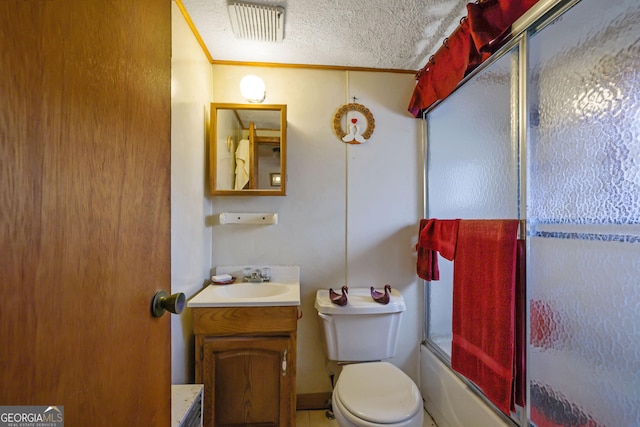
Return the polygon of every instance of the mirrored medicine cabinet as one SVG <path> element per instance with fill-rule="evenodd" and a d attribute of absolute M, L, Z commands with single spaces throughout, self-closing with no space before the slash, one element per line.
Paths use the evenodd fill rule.
<path fill-rule="evenodd" d="M 231 196 L 286 196 L 286 105 L 278 104 L 247 104 L 211 103 L 211 110 L 209 144 L 209 182 L 211 195 Z"/>

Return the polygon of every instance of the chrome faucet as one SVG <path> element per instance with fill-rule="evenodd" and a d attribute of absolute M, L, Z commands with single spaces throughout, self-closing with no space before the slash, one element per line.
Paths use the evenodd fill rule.
<path fill-rule="evenodd" d="M 245 268 L 243 271 L 243 281 L 251 283 L 258 283 L 269 282 L 271 278 L 270 275 L 270 267 L 266 267 L 262 269 L 257 269 L 252 272 L 250 268 Z"/>

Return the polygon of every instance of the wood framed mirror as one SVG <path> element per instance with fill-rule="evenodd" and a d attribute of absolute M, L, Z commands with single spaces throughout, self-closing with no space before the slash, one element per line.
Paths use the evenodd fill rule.
<path fill-rule="evenodd" d="M 209 141 L 209 182 L 211 195 L 229 195 L 246 196 L 250 195 L 269 196 L 286 196 L 286 104 L 249 104 L 211 103 L 211 111 Z"/>

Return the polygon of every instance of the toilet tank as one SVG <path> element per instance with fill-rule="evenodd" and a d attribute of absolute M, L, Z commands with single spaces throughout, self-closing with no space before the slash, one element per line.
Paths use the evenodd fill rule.
<path fill-rule="evenodd" d="M 374 301 L 371 296 L 370 289 L 362 288 L 353 288 L 348 290 L 348 303 L 344 306 L 339 306 L 330 301 L 328 290 L 317 290 L 315 306 L 319 316 L 324 338 L 326 352 L 329 360 L 340 361 L 369 361 L 386 359 L 394 356 L 397 348 L 398 335 L 402 314 L 407 309 L 402 295 L 396 290 L 392 290 L 389 304 L 381 304 Z"/>

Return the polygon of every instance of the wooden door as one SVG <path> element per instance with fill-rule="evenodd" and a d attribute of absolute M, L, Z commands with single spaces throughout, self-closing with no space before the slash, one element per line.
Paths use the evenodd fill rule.
<path fill-rule="evenodd" d="M 171 5 L 169 0 L 1 0 L 0 11 L 0 405 L 63 405 L 66 426 L 170 426 L 170 336 L 169 315 L 157 319 L 150 316 L 150 301 L 156 289 L 170 289 L 170 97 Z"/>
<path fill-rule="evenodd" d="M 295 370 L 290 370 L 292 354 L 290 337 L 263 337 L 219 338 L 205 338 L 204 345 L 203 378 L 205 386 L 205 426 L 209 427 L 257 425 L 278 427 L 291 425 L 289 406 L 290 396 L 294 389 L 291 382 L 295 379 Z"/>

